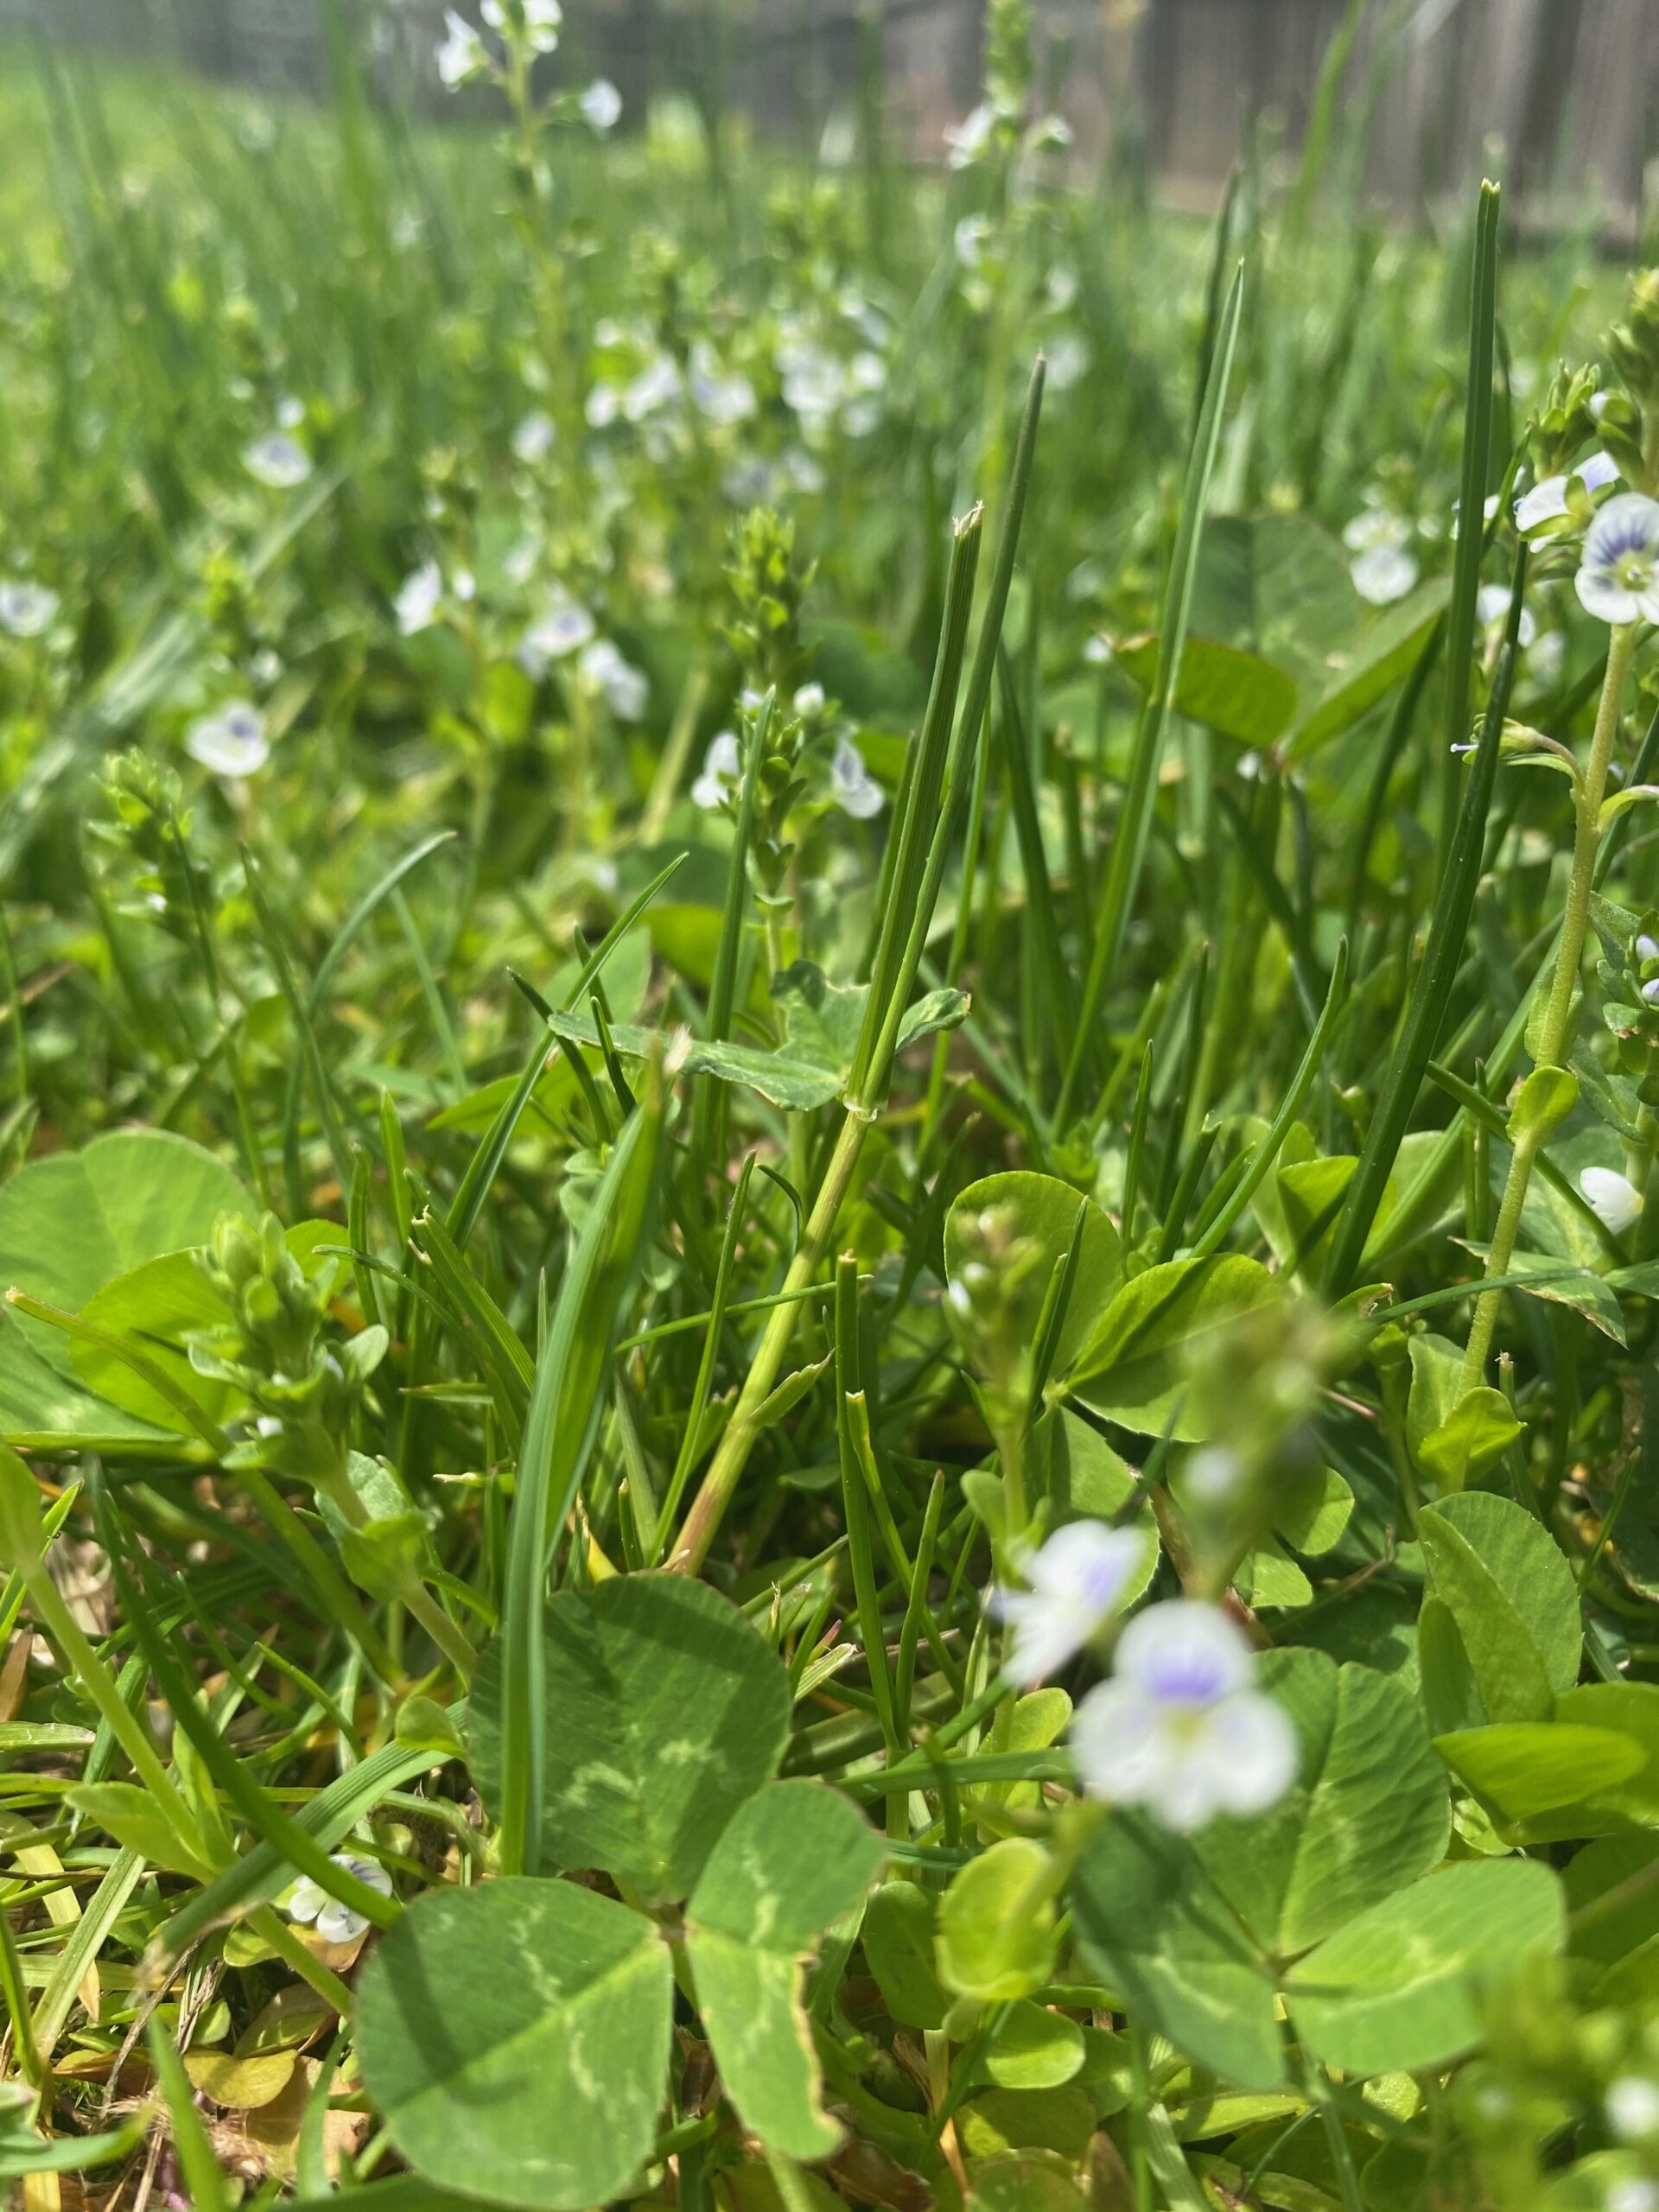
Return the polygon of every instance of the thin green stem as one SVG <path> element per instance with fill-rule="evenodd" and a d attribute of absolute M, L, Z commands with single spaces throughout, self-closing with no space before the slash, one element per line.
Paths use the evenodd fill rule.
<path fill-rule="evenodd" d="M 1618 729 L 1624 694 L 1634 652 L 1636 627 L 1629 624 L 1613 629 L 1586 772 L 1575 794 L 1577 821 L 1571 874 L 1549 998 L 1535 1042 L 1535 1065 L 1558 1066 L 1567 1048 L 1601 832 L 1600 810 Z M 1492 1279 L 1508 1274 L 1529 1182 L 1544 1132 L 1537 1126 L 1517 1135 L 1484 1274 Z M 1484 1292 L 1478 1303 L 1465 1357 L 1462 1378 L 1465 1391 L 1478 1386 L 1484 1377 L 1497 1323 L 1501 1292 Z"/>

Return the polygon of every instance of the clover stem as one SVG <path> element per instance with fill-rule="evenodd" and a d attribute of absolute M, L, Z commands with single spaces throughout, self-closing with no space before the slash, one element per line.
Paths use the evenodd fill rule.
<path fill-rule="evenodd" d="M 1581 784 L 1575 791 L 1576 826 L 1573 861 L 1554 977 L 1533 1055 L 1536 1066 L 1558 1066 L 1567 1044 L 1574 990 L 1582 957 L 1601 827 L 1599 817 L 1635 644 L 1635 625 L 1613 627 L 1588 765 Z M 1543 1132 L 1541 1128 L 1517 1135 L 1484 1272 L 1489 1280 L 1508 1274 L 1527 1192 Z M 1463 1390 L 1478 1388 L 1484 1378 L 1503 1293 L 1491 1290 L 1479 1297 L 1462 1368 Z"/>

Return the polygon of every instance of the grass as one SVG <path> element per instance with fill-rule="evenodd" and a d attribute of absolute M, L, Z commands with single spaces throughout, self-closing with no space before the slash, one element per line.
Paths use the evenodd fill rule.
<path fill-rule="evenodd" d="M 499 95 L 466 91 L 442 124 L 371 99 L 344 44 L 319 108 L 19 51 L 0 82 L 0 1802 L 7 2039 L 0 2165 L 29 2209 L 286 2202 L 426 2206 L 1267 2205 L 1642 2209 L 1654 2158 L 1659 1499 L 1650 1460 L 1656 1270 L 1652 632 L 1580 600 L 1591 493 L 1522 541 L 1514 499 L 1605 444 L 1630 493 L 1655 492 L 1659 309 L 1575 238 L 1518 246 L 1489 185 L 1440 235 L 1369 207 L 1330 79 L 1299 168 L 1251 137 L 1213 225 L 1188 224 L 1065 150 L 1035 112 L 1022 7 L 996 0 L 981 128 L 947 168 L 907 168 L 866 101 L 846 164 L 815 168 L 671 101 L 603 138 L 511 34 Z M 1138 1680 L 1129 1611 L 1231 1638 L 1246 1720 L 1295 1734 L 1294 1779 L 1252 1801 L 1248 1739 L 1205 1771 L 1230 1811 L 1191 1821 L 1099 1733 Z M 1048 1665 L 1029 1666 L 1020 1600 L 1056 1591 L 1078 1527 L 1119 1580 Z"/>

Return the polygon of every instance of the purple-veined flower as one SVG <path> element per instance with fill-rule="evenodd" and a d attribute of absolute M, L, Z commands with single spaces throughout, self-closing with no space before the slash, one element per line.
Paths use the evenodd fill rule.
<path fill-rule="evenodd" d="M 1083 1519 L 1063 1525 L 1020 1561 L 1028 1589 L 998 1588 L 993 1608 L 1013 1629 L 1013 1647 L 1005 1666 L 1009 1677 L 1022 1684 L 1034 1684 L 1071 1661 L 1100 1630 L 1128 1597 L 1146 1557 L 1145 1540 L 1133 1529 L 1112 1528 L 1099 1520 Z"/>
<path fill-rule="evenodd" d="M 320 1936 L 331 1944 L 353 1942 L 368 1929 L 368 1921 L 329 1895 L 310 1876 L 302 1876 L 296 1884 L 285 1908 L 290 1919 L 302 1925 L 315 1925 Z M 391 1876 L 378 1863 L 347 1853 L 331 1853 L 331 1861 L 381 1895 L 390 1897 L 392 1893 Z"/>
<path fill-rule="evenodd" d="M 574 600 L 561 597 L 552 601 L 526 632 L 516 655 L 520 666 L 533 681 L 539 681 L 550 664 L 588 645 L 595 637 L 595 623 L 588 608 Z"/>
<path fill-rule="evenodd" d="M 1574 478 L 1591 497 L 1618 479 L 1618 465 L 1605 453 L 1598 451 L 1589 455 L 1571 472 L 1553 475 L 1535 484 L 1515 505 L 1515 518 L 1517 528 L 1524 536 L 1544 524 L 1569 516 L 1569 486 Z"/>
<path fill-rule="evenodd" d="M 239 779 L 258 772 L 270 756 L 264 715 L 248 701 L 234 701 L 191 722 L 186 735 L 186 752 L 211 772 L 224 777 Z"/>
<path fill-rule="evenodd" d="M 1640 493 L 1620 493 L 1599 511 L 1587 532 L 1575 585 L 1580 602 L 1590 614 L 1610 625 L 1624 626 L 1643 619 L 1659 621 L 1659 502 Z"/>
<path fill-rule="evenodd" d="M 1153 1605 L 1129 1623 L 1117 1643 L 1113 1678 L 1090 1692 L 1078 1708 L 1071 1735 L 1079 1771 L 1090 1793 L 1116 1803 L 1147 1806 L 1173 1829 L 1190 1833 L 1221 1813 L 1243 1815 L 1262 1811 L 1278 1801 L 1295 1781 L 1300 1758 L 1294 1732 L 1283 1707 L 1253 1687 L 1254 1653 L 1240 1626 L 1219 1608 L 1186 1599 Z"/>

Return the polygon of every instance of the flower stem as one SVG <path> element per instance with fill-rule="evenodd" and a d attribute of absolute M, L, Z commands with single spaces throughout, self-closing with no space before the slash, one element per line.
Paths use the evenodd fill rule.
<path fill-rule="evenodd" d="M 1583 952 L 1596 857 L 1601 834 L 1599 817 L 1635 644 L 1634 625 L 1613 627 L 1587 769 L 1575 795 L 1577 819 L 1572 868 L 1554 976 L 1534 1055 L 1536 1066 L 1558 1066 L 1567 1046 L 1573 995 Z M 1544 1131 L 1537 1128 L 1517 1135 L 1484 1272 L 1489 1279 L 1506 1275 L 1513 1255 L 1526 1194 Z M 1481 1384 L 1491 1349 L 1502 1292 L 1492 1291 L 1479 1297 L 1465 1357 L 1461 1385 L 1465 1391 Z"/>
<path fill-rule="evenodd" d="M 774 1385 L 799 1317 L 800 1300 L 793 1295 L 809 1285 L 829 1249 L 836 1220 L 852 1179 L 871 1120 L 861 1109 L 849 1106 L 810 1217 L 804 1238 L 786 1275 L 781 1303 L 773 1308 L 759 1344 L 733 1415 L 696 1494 L 668 1566 L 676 1572 L 695 1574 L 702 1564 L 760 1433 L 754 1416 Z"/>

